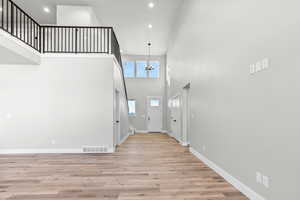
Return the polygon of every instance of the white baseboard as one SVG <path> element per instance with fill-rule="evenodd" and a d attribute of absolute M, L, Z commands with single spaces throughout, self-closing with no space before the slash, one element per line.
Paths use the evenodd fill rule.
<path fill-rule="evenodd" d="M 135 133 L 150 133 L 146 130 L 135 130 Z"/>
<path fill-rule="evenodd" d="M 0 149 L 0 155 L 3 154 L 84 154 L 83 150 L 80 148 L 76 149 Z M 114 149 L 115 148 L 109 148 L 107 152 L 105 153 L 111 153 L 115 152 Z"/>
<path fill-rule="evenodd" d="M 204 156 L 193 148 L 191 146 L 190 148 L 190 152 L 196 156 L 199 159 L 211 168 L 217 173 L 221 176 L 227 181 L 231 184 L 242 193 L 247 196 L 250 200 L 266 200 L 265 198 L 258 194 L 253 190 L 244 184 L 234 177 L 211 161 Z"/>
<path fill-rule="evenodd" d="M 129 133 L 121 140 L 119 145 L 123 144 L 127 139 L 129 136 L 130 135 L 132 134 L 130 133 Z"/>
<path fill-rule="evenodd" d="M 186 147 L 190 145 L 190 143 L 188 142 L 184 142 L 180 141 L 180 143 L 181 145 Z"/>
<path fill-rule="evenodd" d="M 150 132 L 147 130 L 135 130 L 135 133 L 153 133 L 151 132 Z M 168 131 L 164 130 L 160 130 L 158 131 L 152 132 L 154 133 L 168 133 Z"/>
<path fill-rule="evenodd" d="M 135 130 L 133 129 L 129 131 L 129 135 L 134 135 L 135 134 Z"/>

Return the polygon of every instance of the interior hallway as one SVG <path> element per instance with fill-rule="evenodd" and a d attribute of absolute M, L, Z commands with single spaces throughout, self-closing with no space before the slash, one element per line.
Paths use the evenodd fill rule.
<path fill-rule="evenodd" d="M 66 154 L 30 155 L 0 155 L 0 199 L 9 199 L 30 200 L 37 199 L 41 200 L 68 199 L 76 199 L 97 200 L 101 199 L 110 200 L 118 199 L 123 200 L 215 200 L 244 200 L 248 199 L 239 192 L 213 171 L 207 167 L 189 152 L 188 149 L 181 146 L 172 138 L 165 134 L 138 134 L 130 136 L 126 142 L 118 148 L 117 153 L 113 154 L 74 154 L 70 155 Z"/>

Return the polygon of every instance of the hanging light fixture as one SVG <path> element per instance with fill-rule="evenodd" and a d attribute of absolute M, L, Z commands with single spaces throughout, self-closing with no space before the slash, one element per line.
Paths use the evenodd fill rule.
<path fill-rule="evenodd" d="M 155 70 L 154 69 L 152 65 L 150 65 L 151 53 L 151 43 L 150 42 L 146 45 L 148 45 L 148 55 L 147 66 L 145 68 L 146 72 L 147 71 Z"/>

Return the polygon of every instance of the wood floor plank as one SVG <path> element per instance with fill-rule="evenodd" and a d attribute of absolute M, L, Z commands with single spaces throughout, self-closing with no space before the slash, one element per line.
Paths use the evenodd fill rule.
<path fill-rule="evenodd" d="M 138 134 L 129 137 L 127 141 L 118 148 L 116 153 L 112 154 L 46 154 L 24 155 L 0 155 L 0 200 L 33 200 L 37 199 L 46 200 L 127 200 L 247 200 L 247 198 L 228 183 L 221 177 L 190 153 L 187 148 L 180 146 L 176 141 L 165 134 Z"/>

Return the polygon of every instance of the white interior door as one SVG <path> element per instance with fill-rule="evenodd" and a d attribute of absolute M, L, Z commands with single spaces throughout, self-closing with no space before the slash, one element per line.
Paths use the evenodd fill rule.
<path fill-rule="evenodd" d="M 147 100 L 147 120 L 148 132 L 158 132 L 162 131 L 162 98 L 160 97 L 148 97 Z"/>
<path fill-rule="evenodd" d="M 189 125 L 190 119 L 190 95 L 189 97 L 190 89 L 190 84 L 188 84 L 183 88 L 182 103 L 182 145 L 187 146 L 190 142 L 189 131 L 190 123 Z"/>
<path fill-rule="evenodd" d="M 120 141 L 120 96 L 119 91 L 115 90 L 114 107 L 114 146 L 119 145 Z"/>
<path fill-rule="evenodd" d="M 171 101 L 171 122 L 172 136 L 177 140 L 180 142 L 182 142 L 182 132 L 181 128 L 182 124 L 182 105 L 181 96 L 179 95 L 177 96 L 172 98 Z"/>

